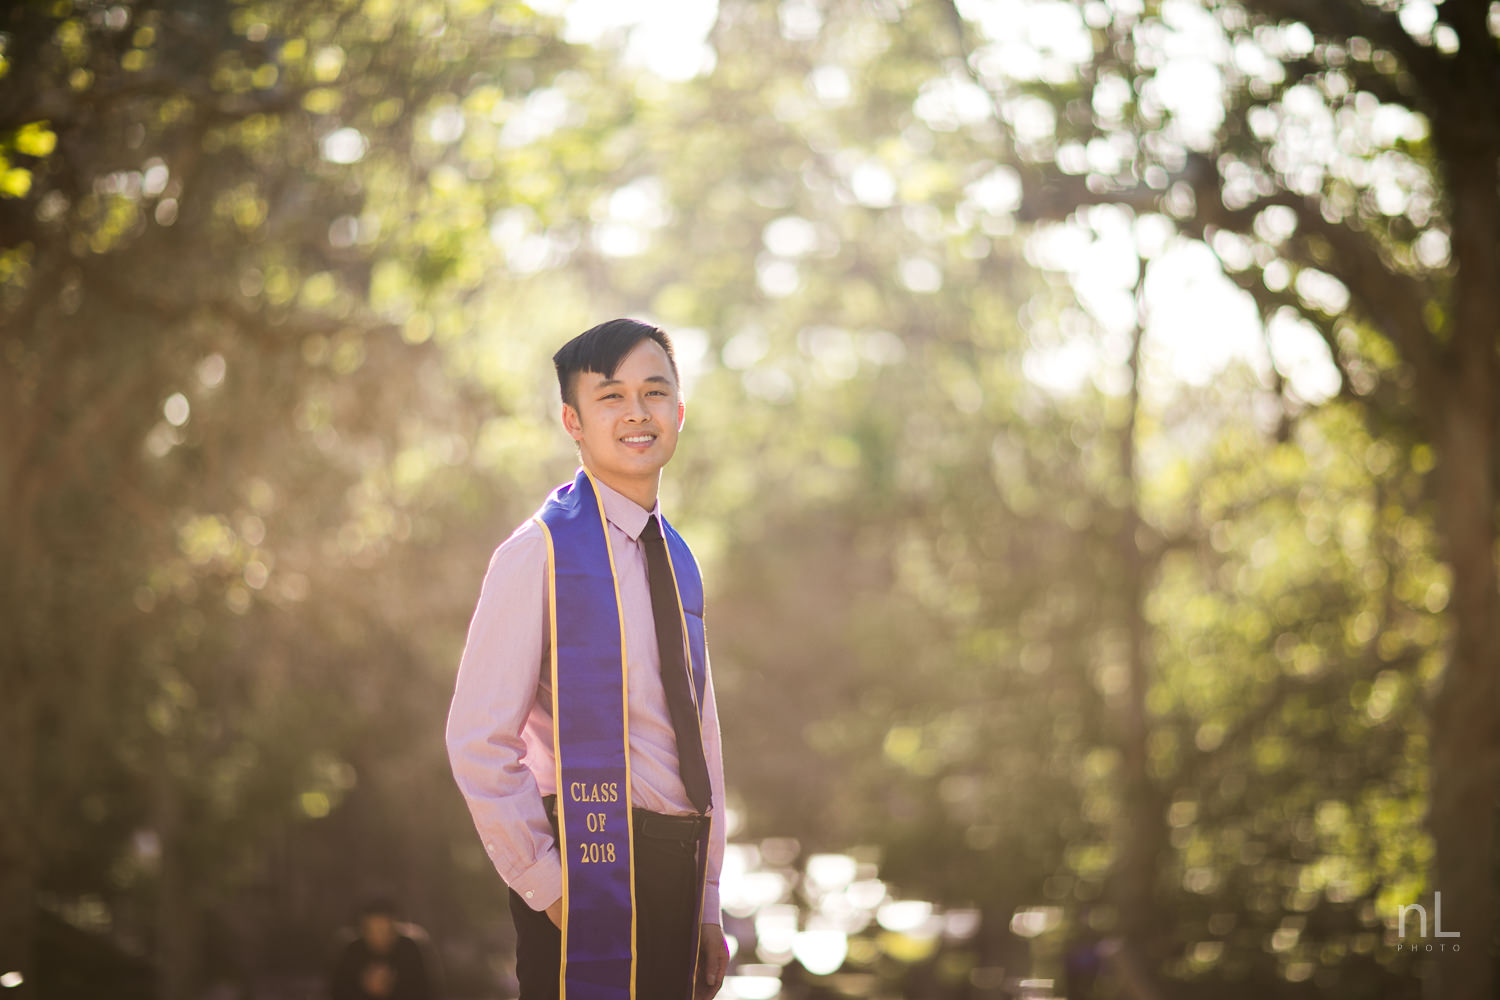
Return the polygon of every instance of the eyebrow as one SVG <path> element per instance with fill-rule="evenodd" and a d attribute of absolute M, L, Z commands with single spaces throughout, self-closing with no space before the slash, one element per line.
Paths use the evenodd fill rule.
<path fill-rule="evenodd" d="M 605 388 L 624 384 L 622 380 L 615 378 L 610 378 L 599 381 L 595 384 L 593 392 Z M 671 386 L 671 380 L 661 375 L 652 375 L 643 380 L 648 383 L 661 384 Z"/>

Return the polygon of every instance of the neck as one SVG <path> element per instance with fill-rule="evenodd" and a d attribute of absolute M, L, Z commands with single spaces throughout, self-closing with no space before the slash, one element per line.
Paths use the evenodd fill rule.
<path fill-rule="evenodd" d="M 660 476 L 659 471 L 647 477 L 641 478 L 621 479 L 600 474 L 584 463 L 590 474 L 603 483 L 648 511 L 652 510 L 657 501 Z"/>

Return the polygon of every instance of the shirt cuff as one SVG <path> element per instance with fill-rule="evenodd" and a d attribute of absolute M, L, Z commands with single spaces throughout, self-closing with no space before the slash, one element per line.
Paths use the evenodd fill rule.
<path fill-rule="evenodd" d="M 563 895 L 561 861 L 556 850 L 550 850 L 508 885 L 519 895 L 529 908 L 539 912 L 561 899 Z"/>
<path fill-rule="evenodd" d="M 705 884 L 703 904 L 703 911 L 700 922 L 707 924 L 722 925 L 719 889 L 717 883 L 711 882 Z"/>

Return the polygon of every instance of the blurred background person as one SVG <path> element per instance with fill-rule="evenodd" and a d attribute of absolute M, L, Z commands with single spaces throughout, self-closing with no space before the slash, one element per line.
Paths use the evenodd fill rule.
<path fill-rule="evenodd" d="M 421 935 L 420 929 L 397 923 L 395 906 L 389 899 L 377 898 L 366 904 L 360 912 L 358 936 L 343 948 L 331 977 L 329 993 L 332 1000 L 430 1000 L 435 996 L 426 960 L 415 937 Z"/>

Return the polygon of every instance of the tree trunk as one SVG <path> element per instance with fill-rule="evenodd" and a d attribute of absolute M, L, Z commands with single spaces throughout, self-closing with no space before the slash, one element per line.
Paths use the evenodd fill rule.
<path fill-rule="evenodd" d="M 22 984 L 4 990 L 6 998 L 36 995 L 39 989 L 36 972 L 36 909 L 40 861 L 37 828 L 36 743 L 40 692 L 29 632 L 34 619 L 22 588 L 29 546 L 24 539 L 16 541 L 0 540 L 0 605 L 7 609 L 0 617 L 0 757 L 0 975 L 16 973 L 22 976 Z"/>
<path fill-rule="evenodd" d="M 1162 793 L 1150 771 L 1147 696 L 1150 682 L 1149 644 L 1150 630 L 1145 608 L 1150 582 L 1150 562 L 1140 546 L 1139 488 L 1135 457 L 1137 417 L 1140 405 L 1140 352 L 1145 329 L 1140 325 L 1135 329 L 1129 361 L 1131 380 L 1126 421 L 1120 431 L 1119 458 L 1125 489 L 1118 543 L 1126 651 L 1127 682 L 1121 719 L 1123 797 L 1120 853 L 1112 881 L 1121 920 L 1121 940 L 1151 990 L 1163 956 L 1161 946 L 1164 929 L 1157 901 L 1157 883 L 1165 841 Z"/>
<path fill-rule="evenodd" d="M 1440 468 L 1436 474 L 1439 508 L 1453 581 L 1450 605 L 1455 635 L 1432 718 L 1430 829 L 1437 851 L 1434 891 L 1443 891 L 1444 929 L 1459 931 L 1461 938 L 1424 942 L 1451 946 L 1434 957 L 1428 995 L 1437 1000 L 1493 1000 L 1494 874 L 1497 691 L 1496 670 L 1500 665 L 1494 555 L 1494 502 L 1490 489 L 1493 442 L 1485 412 L 1467 412 L 1457 400 L 1447 415 Z"/>
<path fill-rule="evenodd" d="M 159 1000 L 190 1000 L 196 978 L 196 961 L 198 921 L 184 845 L 181 792 L 171 765 L 172 753 L 168 747 L 154 776 L 154 820 L 161 846 L 161 863 L 158 886 L 156 958 Z"/>
<path fill-rule="evenodd" d="M 1446 1000 L 1492 1000 L 1494 995 L 1495 871 L 1494 865 L 1496 790 L 1500 784 L 1497 683 L 1500 666 L 1500 602 L 1497 598 L 1495 553 L 1494 420 L 1488 366 L 1476 365 L 1456 372 L 1457 389 L 1444 407 L 1438 432 L 1439 465 L 1434 474 L 1439 519 L 1452 578 L 1450 609 L 1454 628 L 1453 643 L 1437 697 L 1432 722 L 1430 829 L 1437 849 L 1434 890 L 1443 892 L 1445 930 L 1456 930 L 1463 936 L 1444 943 L 1461 946 L 1435 956 L 1429 996 Z"/>
<path fill-rule="evenodd" d="M 37 994 L 35 924 L 38 867 L 33 830 L 35 811 L 35 726 L 34 699 L 21 685 L 13 645 L 3 665 L 4 679 L 0 684 L 0 733 L 4 733 L 5 750 L 0 756 L 0 815 L 7 817 L 0 824 L 0 976 L 16 973 L 24 977 L 21 986 L 4 990 L 8 1000 Z"/>
<path fill-rule="evenodd" d="M 1455 117 L 1435 126 L 1434 136 L 1444 153 L 1452 229 L 1452 257 L 1458 267 L 1453 286 L 1451 340 L 1440 370 L 1441 398 L 1426 400 L 1438 462 L 1432 478 L 1439 525 L 1452 578 L 1449 608 L 1454 636 L 1432 715 L 1429 827 L 1437 850 L 1434 891 L 1443 891 L 1444 930 L 1457 930 L 1462 937 L 1430 942 L 1458 944 L 1460 950 L 1434 954 L 1428 987 L 1433 1000 L 1494 1000 L 1496 981 L 1493 948 L 1496 927 L 1495 810 L 1500 780 L 1500 601 L 1496 577 L 1496 395 L 1500 390 L 1500 370 L 1496 357 L 1496 324 L 1500 309 L 1500 193 L 1496 187 L 1500 140 L 1494 133 L 1486 106 L 1476 104 L 1455 110 Z"/>

